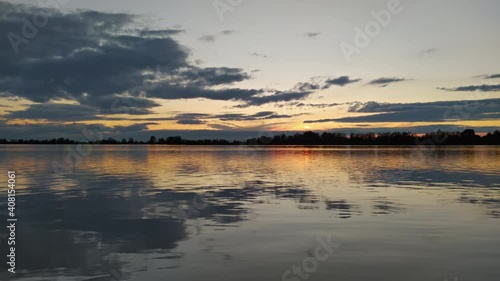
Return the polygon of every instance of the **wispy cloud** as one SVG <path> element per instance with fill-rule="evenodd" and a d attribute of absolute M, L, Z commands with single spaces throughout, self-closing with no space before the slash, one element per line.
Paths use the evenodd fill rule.
<path fill-rule="evenodd" d="M 486 79 L 498 79 L 500 78 L 500 74 L 493 74 L 491 75 L 484 75 L 483 77 Z"/>
<path fill-rule="evenodd" d="M 404 103 L 354 102 L 349 105 L 348 112 L 353 113 L 372 113 L 371 115 L 355 116 L 351 117 L 333 118 L 314 120 L 308 120 L 304 123 L 318 123 L 335 122 L 350 123 L 409 122 L 439 122 L 465 120 L 500 120 L 500 99 L 485 99 L 487 100 L 469 101 L 447 101 L 419 103 Z M 475 110 L 466 110 L 459 107 L 462 105 L 469 105 L 473 102 Z"/>
<path fill-rule="evenodd" d="M 366 84 L 375 86 L 384 87 L 388 86 L 389 84 L 401 82 L 409 80 L 405 78 L 389 77 L 391 78 L 386 77 L 382 77 L 371 81 Z"/>
<path fill-rule="evenodd" d="M 212 43 L 216 41 L 216 36 L 214 35 L 204 35 L 199 38 L 200 41 L 209 42 L 207 43 Z"/>
<path fill-rule="evenodd" d="M 254 52 L 250 53 L 251 56 L 263 58 L 268 58 L 268 56 L 260 53 Z"/>
<path fill-rule="evenodd" d="M 208 120 L 217 120 L 225 122 L 246 121 L 273 120 L 271 119 L 286 119 L 291 118 L 297 116 L 304 115 L 304 113 L 298 114 L 280 114 L 276 112 L 272 111 L 262 111 L 253 114 L 233 113 L 215 114 L 193 113 L 182 113 L 168 119 L 169 120 L 176 120 L 177 124 L 189 125 L 193 125 L 208 124 Z"/>
<path fill-rule="evenodd" d="M 321 109 L 326 108 L 339 106 L 344 104 L 340 103 L 322 103 L 318 104 L 308 103 L 296 102 L 292 102 L 285 105 L 287 106 L 301 108 L 319 108 Z"/>
<path fill-rule="evenodd" d="M 174 35 L 175 35 L 186 32 L 182 29 L 166 29 L 164 30 L 138 30 L 138 34 L 142 36 L 161 37 L 169 36 Z"/>
<path fill-rule="evenodd" d="M 176 122 L 177 124 L 188 125 L 196 125 L 205 124 L 206 122 L 207 121 L 196 119 L 181 119 Z"/>
<path fill-rule="evenodd" d="M 343 86 L 361 81 L 363 79 L 352 79 L 348 76 L 340 76 L 340 77 L 329 79 L 324 83 L 328 86 L 329 85 Z"/>
<path fill-rule="evenodd" d="M 236 33 L 236 31 L 234 30 L 224 30 L 222 31 L 218 34 L 227 35 L 228 35 Z"/>
<path fill-rule="evenodd" d="M 313 39 L 318 37 L 318 36 L 322 34 L 318 32 L 306 32 L 304 35 L 309 38 Z"/>
<path fill-rule="evenodd" d="M 200 37 L 199 40 L 209 43 L 212 43 L 216 41 L 219 36 L 227 36 L 236 33 L 236 31 L 234 30 L 224 30 L 216 34 L 211 34 L 205 35 Z"/>
<path fill-rule="evenodd" d="M 438 52 L 440 50 L 436 48 L 429 48 L 427 49 L 421 50 L 418 54 L 419 56 L 423 56 L 432 55 Z"/>
<path fill-rule="evenodd" d="M 477 85 L 461 86 L 452 88 L 448 88 L 440 87 L 436 89 L 447 91 L 458 92 L 473 92 L 477 91 L 484 92 L 489 92 L 500 91 L 500 84 L 492 85 L 488 85 L 485 84 L 481 85 Z"/>

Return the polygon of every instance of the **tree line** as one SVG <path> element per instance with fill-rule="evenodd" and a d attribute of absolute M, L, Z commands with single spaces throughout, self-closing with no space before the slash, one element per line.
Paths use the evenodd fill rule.
<path fill-rule="evenodd" d="M 330 132 L 318 133 L 310 131 L 289 135 L 283 134 L 272 136 L 263 136 L 256 138 L 247 139 L 246 141 L 231 141 L 220 139 L 186 140 L 179 136 L 175 136 L 163 138 L 150 137 L 149 141 L 137 141 L 132 138 L 117 140 L 111 138 L 100 140 L 82 142 L 63 138 L 43 140 L 5 139 L 0 139 L 0 144 L 122 144 L 126 145 L 145 144 L 174 145 L 413 145 L 426 144 L 430 139 L 434 144 L 441 145 L 500 145 L 500 131 L 498 130 L 486 134 L 482 136 L 476 134 L 474 130 L 467 129 L 461 132 L 452 132 L 440 131 L 419 135 L 408 132 L 376 133 L 352 133 L 348 135 L 344 133 L 334 132 Z"/>

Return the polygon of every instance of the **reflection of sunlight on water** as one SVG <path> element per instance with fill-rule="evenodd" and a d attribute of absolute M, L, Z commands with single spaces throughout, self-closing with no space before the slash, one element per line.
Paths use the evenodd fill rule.
<path fill-rule="evenodd" d="M 71 173 L 54 175 L 50 164 L 54 160 L 61 161 L 65 156 L 63 147 L 17 146 L 11 151 L 0 145 L 3 160 L 0 169 L 18 169 L 20 212 L 23 216 L 21 235 L 26 243 L 18 249 L 21 256 L 31 257 L 24 262 L 27 276 L 54 276 L 61 268 L 66 276 L 79 276 L 110 275 L 113 270 L 136 280 L 164 280 L 165 275 L 174 280 L 189 280 L 202 279 L 233 280 L 236 275 L 242 280 L 255 280 L 258 269 L 260 279 L 280 278 L 281 271 L 295 262 L 310 247 L 304 243 L 316 237 L 333 232 L 343 246 L 342 252 L 325 266 L 344 270 L 318 272 L 316 277 L 326 279 L 352 280 L 358 266 L 365 266 L 372 277 L 387 280 L 400 280 L 389 274 L 396 264 L 404 269 L 416 263 L 428 263 L 436 265 L 422 271 L 426 280 L 445 274 L 451 268 L 464 276 L 488 274 L 489 265 L 500 262 L 498 257 L 500 208 L 498 163 L 500 147 L 451 147 L 415 154 L 411 148 L 389 147 L 380 148 L 346 147 L 233 147 L 99 146 Z M 476 265 L 476 259 L 484 260 L 481 266 Z M 468 263 L 469 273 L 462 271 Z"/>

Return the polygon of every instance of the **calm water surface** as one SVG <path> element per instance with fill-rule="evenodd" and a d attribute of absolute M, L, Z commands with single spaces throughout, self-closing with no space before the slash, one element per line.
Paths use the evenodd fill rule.
<path fill-rule="evenodd" d="M 7 170 L 17 170 L 17 276 L 18 280 L 145 280 L 168 281 L 223 280 L 346 280 L 461 280 L 500 280 L 500 147 L 450 147 L 424 151 L 413 148 L 389 147 L 255 147 L 83 146 L 77 153 L 77 146 L 12 146 L 0 146 L 0 180 L 5 185 L 0 207 L 0 220 L 5 223 L 7 213 L 6 186 Z M 337 246 L 327 259 L 315 260 L 315 249 L 321 244 L 318 239 L 329 240 Z M 2 261 L 0 280 L 10 278 Z M 5 258 L 5 240 L 0 255 Z M 302 275 L 294 273 L 294 266 L 300 270 Z"/>

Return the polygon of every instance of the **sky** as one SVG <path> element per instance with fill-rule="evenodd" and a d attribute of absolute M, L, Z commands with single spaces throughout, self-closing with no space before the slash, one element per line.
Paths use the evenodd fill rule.
<path fill-rule="evenodd" d="M 362 1 L 282 0 L 270 1 L 248 0 L 139 1 L 81 0 L 0 1 L 0 138 L 41 138 L 64 137 L 79 139 L 99 136 L 134 137 L 181 135 L 190 138 L 241 138 L 267 134 L 308 130 L 354 132 L 410 131 L 420 133 L 441 129 L 454 131 L 473 128 L 480 133 L 500 128 L 500 35 L 499 0 L 470 1 L 384 0 Z"/>

